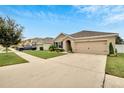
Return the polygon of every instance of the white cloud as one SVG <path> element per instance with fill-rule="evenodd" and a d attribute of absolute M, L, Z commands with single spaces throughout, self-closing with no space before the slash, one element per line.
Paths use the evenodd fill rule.
<path fill-rule="evenodd" d="M 16 9 L 15 7 L 6 6 L 8 7 L 2 8 L 0 10 L 0 15 L 6 16 L 6 15 L 10 16 L 13 15 L 18 17 L 22 17 L 31 18 L 40 19 L 50 21 L 66 20 L 67 20 L 67 17 L 64 16 L 66 15 L 62 15 L 50 12 L 50 11 L 37 10 L 33 10 L 33 11 L 30 9 L 31 10 L 27 9 L 23 10 L 20 8 Z M 7 12 L 4 12 L 5 11 Z"/>
<path fill-rule="evenodd" d="M 114 14 L 106 16 L 103 21 L 102 25 L 107 25 L 116 23 L 124 21 L 124 13 L 120 13 L 122 14 Z"/>
<path fill-rule="evenodd" d="M 101 8 L 103 11 L 104 11 L 109 7 L 107 6 L 103 5 L 105 6 L 99 5 L 91 5 L 85 6 L 79 5 L 81 6 L 74 6 L 77 10 L 77 12 L 81 13 L 85 13 L 83 12 L 87 13 L 91 13 L 95 14 L 96 13 L 100 13 Z M 103 10 L 103 9 L 104 9 L 105 10 Z"/>
<path fill-rule="evenodd" d="M 120 6 L 114 5 L 116 6 L 110 6 L 112 5 L 108 6 L 104 5 L 105 6 L 101 5 L 95 5 L 97 6 L 93 5 L 91 6 L 87 5 L 89 6 L 73 6 L 77 9 L 77 13 L 81 13 L 86 15 L 88 18 L 91 17 L 97 17 L 101 19 L 101 24 L 104 25 L 102 24 L 106 25 L 113 24 L 113 23 L 117 23 L 124 20 L 124 6 Z"/>
<path fill-rule="evenodd" d="M 78 9 L 80 10 L 77 12 L 81 12 L 79 13 L 83 12 L 87 12 L 92 13 L 97 11 L 102 7 L 100 6 L 95 6 L 91 5 L 93 6 L 84 6 L 86 7 L 82 6 L 74 6 Z"/>

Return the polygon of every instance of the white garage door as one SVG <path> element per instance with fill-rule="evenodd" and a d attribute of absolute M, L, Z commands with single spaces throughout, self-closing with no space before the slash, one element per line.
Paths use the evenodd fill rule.
<path fill-rule="evenodd" d="M 107 50 L 108 50 L 107 45 L 107 41 L 87 41 L 89 42 L 84 42 L 76 43 L 76 52 L 83 53 L 87 53 L 100 54 L 107 54 L 108 53 Z"/>

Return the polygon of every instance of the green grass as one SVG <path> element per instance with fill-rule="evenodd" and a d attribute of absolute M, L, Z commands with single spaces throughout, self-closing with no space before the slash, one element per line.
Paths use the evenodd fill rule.
<path fill-rule="evenodd" d="M 6 53 L 8 54 L 4 53 L 0 53 L 0 66 L 4 66 L 11 65 L 15 64 L 26 63 L 27 61 L 23 59 L 14 53 L 10 52 L 12 53 Z"/>
<path fill-rule="evenodd" d="M 124 79 L 124 53 L 122 54 L 123 53 L 117 55 L 119 56 L 116 57 L 112 57 L 108 56 L 107 58 L 106 69 L 106 74 L 115 75 L 113 76 L 123 77 Z"/>
<path fill-rule="evenodd" d="M 42 58 L 46 59 L 55 57 L 60 56 L 66 54 L 64 53 L 60 53 L 47 51 L 35 51 L 29 50 L 25 50 L 24 52 L 31 55 Z"/>

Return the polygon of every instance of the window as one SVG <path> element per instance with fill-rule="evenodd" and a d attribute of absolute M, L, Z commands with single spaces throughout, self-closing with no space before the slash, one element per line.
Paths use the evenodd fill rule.
<path fill-rule="evenodd" d="M 61 42 L 58 42 L 59 48 L 61 48 Z"/>
<path fill-rule="evenodd" d="M 63 48 L 63 42 L 54 42 L 54 45 L 58 48 Z"/>
<path fill-rule="evenodd" d="M 61 48 L 63 48 L 63 42 L 61 42 Z"/>
<path fill-rule="evenodd" d="M 58 42 L 59 44 L 59 48 L 63 48 L 63 42 Z"/>
<path fill-rule="evenodd" d="M 58 48 L 58 42 L 54 42 L 54 46 Z"/>

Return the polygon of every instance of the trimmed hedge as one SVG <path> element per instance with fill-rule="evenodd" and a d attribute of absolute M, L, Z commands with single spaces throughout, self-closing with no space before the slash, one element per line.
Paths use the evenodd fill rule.
<path fill-rule="evenodd" d="M 53 45 L 52 44 L 49 48 L 49 51 L 55 51 L 56 47 Z"/>
<path fill-rule="evenodd" d="M 58 52 L 64 52 L 64 49 L 60 48 L 56 48 L 55 51 Z"/>
<path fill-rule="evenodd" d="M 110 43 L 109 46 L 109 55 L 114 54 L 114 49 L 112 43 Z"/>
<path fill-rule="evenodd" d="M 50 52 L 54 51 L 59 52 L 63 52 L 65 50 L 61 48 L 57 48 L 53 45 L 52 44 L 49 48 L 49 51 L 52 51 Z"/>

